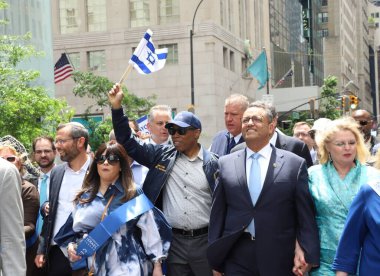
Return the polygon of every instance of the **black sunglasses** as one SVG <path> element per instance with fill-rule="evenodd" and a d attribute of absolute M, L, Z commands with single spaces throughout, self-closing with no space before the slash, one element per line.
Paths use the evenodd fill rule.
<path fill-rule="evenodd" d="M 178 128 L 168 128 L 168 131 L 170 135 L 175 135 L 175 134 L 177 131 L 179 135 L 184 135 L 186 134 L 188 130 L 194 130 L 194 128 L 193 127 L 189 127 L 183 128 L 185 127 L 180 127 Z"/>
<path fill-rule="evenodd" d="M 15 156 L 9 156 L 5 158 L 4 157 L 2 158 L 10 162 L 15 162 L 16 158 Z"/>
<path fill-rule="evenodd" d="M 112 155 L 106 156 L 107 155 L 102 155 L 96 158 L 95 159 L 96 163 L 99 164 L 104 164 L 104 163 L 107 159 L 107 163 L 110 165 L 114 165 L 118 163 L 117 162 L 121 161 L 120 160 L 118 156 L 116 155 Z"/>
<path fill-rule="evenodd" d="M 368 121 L 358 121 L 358 123 L 362 126 L 366 126 L 368 123 Z"/>

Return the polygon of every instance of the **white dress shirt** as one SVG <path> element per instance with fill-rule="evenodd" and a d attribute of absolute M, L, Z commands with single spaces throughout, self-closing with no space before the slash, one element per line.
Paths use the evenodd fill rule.
<path fill-rule="evenodd" d="M 270 143 L 269 143 L 261 149 L 258 153 L 260 154 L 260 158 L 258 160 L 260 166 L 261 176 L 260 181 L 261 179 L 261 187 L 263 187 L 269 165 L 270 160 L 272 152 L 272 148 Z M 256 153 L 247 147 L 246 150 L 247 151 L 246 158 L 246 169 L 247 185 L 249 185 L 250 177 L 250 172 L 252 161 L 251 155 Z"/>

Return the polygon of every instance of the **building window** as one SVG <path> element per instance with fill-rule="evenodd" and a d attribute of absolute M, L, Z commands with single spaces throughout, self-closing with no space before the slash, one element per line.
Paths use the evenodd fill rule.
<path fill-rule="evenodd" d="M 80 22 L 78 8 L 78 1 L 74 0 L 61 0 L 60 2 L 59 0 L 60 10 L 60 28 L 61 34 L 65 34 L 78 32 L 79 30 L 79 26 L 78 22 Z"/>
<path fill-rule="evenodd" d="M 322 30 L 318 30 L 317 33 L 318 37 L 327 37 L 328 35 L 328 29 L 320 29 Z"/>
<path fill-rule="evenodd" d="M 179 22 L 179 0 L 160 0 L 159 17 L 160 24 L 175 23 Z"/>
<path fill-rule="evenodd" d="M 229 68 L 228 63 L 229 56 L 228 55 L 228 49 L 225 47 L 223 47 L 223 64 L 224 68 L 228 68 L 227 69 Z"/>
<path fill-rule="evenodd" d="M 77 53 L 69 53 L 68 56 L 69 60 L 71 64 L 74 68 L 75 70 L 79 70 L 80 68 L 80 53 L 76 52 Z"/>
<path fill-rule="evenodd" d="M 159 48 L 168 48 L 168 53 L 167 57 L 166 64 L 178 64 L 178 45 L 176 44 L 162 44 L 164 45 L 159 45 Z"/>
<path fill-rule="evenodd" d="M 231 50 L 229 56 L 230 54 L 229 62 L 230 60 L 230 70 L 234 72 L 235 72 L 235 58 L 233 50 L 232 52 Z"/>
<path fill-rule="evenodd" d="M 318 13 L 318 23 L 324 23 L 328 22 L 328 13 L 326 12 L 321 12 L 323 13 Z"/>
<path fill-rule="evenodd" d="M 105 31 L 107 26 L 106 17 L 106 0 L 95 0 L 97 1 L 91 0 L 93 1 L 87 1 L 87 18 L 88 30 L 89 32 L 94 31 Z"/>
<path fill-rule="evenodd" d="M 130 13 L 131 27 L 136 27 L 145 26 L 149 25 L 150 21 L 149 8 L 149 0 L 130 0 Z"/>
<path fill-rule="evenodd" d="M 328 0 L 321 0 L 321 6 L 327 6 L 328 4 Z"/>
<path fill-rule="evenodd" d="M 105 60 L 106 62 L 105 55 L 105 51 L 103 50 L 99 50 L 101 51 L 95 51 L 87 52 L 88 70 L 91 71 L 96 71 L 101 72 L 105 71 Z"/>

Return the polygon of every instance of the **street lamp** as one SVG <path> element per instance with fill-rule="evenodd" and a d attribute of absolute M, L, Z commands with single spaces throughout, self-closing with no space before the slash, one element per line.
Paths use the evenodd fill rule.
<path fill-rule="evenodd" d="M 203 0 L 201 0 L 198 4 L 195 10 L 193 17 L 192 23 L 192 27 L 190 31 L 190 57 L 191 75 L 191 106 L 194 110 L 194 79 L 193 60 L 193 47 L 194 23 L 195 18 L 197 11 Z"/>

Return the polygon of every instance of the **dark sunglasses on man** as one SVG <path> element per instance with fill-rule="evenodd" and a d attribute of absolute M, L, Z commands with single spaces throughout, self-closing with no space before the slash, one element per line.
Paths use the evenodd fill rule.
<path fill-rule="evenodd" d="M 180 127 L 176 128 L 172 127 L 170 127 L 169 126 L 168 131 L 170 135 L 175 135 L 175 134 L 177 131 L 179 135 L 184 135 L 186 134 L 188 130 L 194 130 L 194 128 L 192 127 Z"/>
<path fill-rule="evenodd" d="M 361 126 L 365 126 L 370 122 L 363 120 L 359 120 L 361 121 L 357 121 Z"/>
<path fill-rule="evenodd" d="M 118 163 L 120 159 L 119 158 L 117 155 L 111 155 L 105 156 L 107 155 L 102 155 L 100 156 L 95 158 L 95 162 L 98 164 L 104 164 L 104 163 L 107 159 L 107 163 L 110 165 L 114 165 Z"/>

